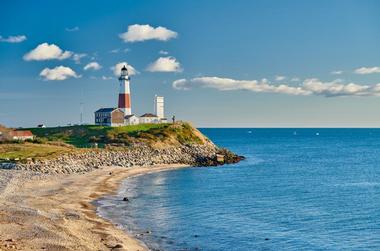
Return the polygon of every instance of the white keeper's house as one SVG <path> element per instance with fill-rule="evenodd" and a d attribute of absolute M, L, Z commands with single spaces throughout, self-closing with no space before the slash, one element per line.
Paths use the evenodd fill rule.
<path fill-rule="evenodd" d="M 164 115 L 164 97 L 155 95 L 155 114 L 151 113 L 146 113 L 140 116 L 139 117 L 132 113 L 131 104 L 130 79 L 126 65 L 121 70 L 121 74 L 119 78 L 120 88 L 118 100 L 118 108 L 101 108 L 95 111 L 95 124 L 105 126 L 114 126 L 133 125 L 149 123 L 167 123 L 167 120 Z"/>

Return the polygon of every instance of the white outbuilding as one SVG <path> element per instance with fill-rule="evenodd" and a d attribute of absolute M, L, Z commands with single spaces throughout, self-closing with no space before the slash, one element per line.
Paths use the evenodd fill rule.
<path fill-rule="evenodd" d="M 129 115 L 125 116 L 125 125 L 136 125 L 140 123 L 140 121 L 138 117 L 133 114 L 131 115 Z"/>
<path fill-rule="evenodd" d="M 141 116 L 140 116 L 139 120 L 140 124 L 153 123 L 160 123 L 160 119 L 155 115 L 151 113 L 146 113 Z"/>

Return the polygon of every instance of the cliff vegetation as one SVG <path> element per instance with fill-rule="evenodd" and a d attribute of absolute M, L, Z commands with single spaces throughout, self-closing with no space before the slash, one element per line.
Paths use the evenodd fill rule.
<path fill-rule="evenodd" d="M 179 122 L 174 124 L 146 124 L 116 127 L 112 127 L 89 125 L 45 128 L 28 128 L 24 130 L 30 130 L 36 136 L 35 140 L 26 142 L 2 142 L 0 145 L 0 160 L 19 160 L 45 158 L 53 157 L 60 153 L 85 151 L 89 148 L 100 148 L 117 149 L 130 148 L 136 146 L 147 146 L 156 149 L 162 149 L 168 147 L 176 147 L 190 145 L 203 145 L 214 146 L 211 141 L 195 128 L 188 123 L 184 122 Z"/>

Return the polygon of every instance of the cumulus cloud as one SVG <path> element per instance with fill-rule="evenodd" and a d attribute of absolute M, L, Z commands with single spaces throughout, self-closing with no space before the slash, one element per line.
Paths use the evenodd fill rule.
<path fill-rule="evenodd" d="M 95 62 L 91 62 L 89 63 L 85 66 L 84 67 L 83 69 L 86 70 L 98 70 L 102 68 L 102 66 L 98 63 L 94 61 Z"/>
<path fill-rule="evenodd" d="M 340 70 L 336 70 L 338 71 L 332 71 L 331 74 L 336 75 L 340 75 L 344 72 Z"/>
<path fill-rule="evenodd" d="M 120 76 L 121 70 L 123 67 L 125 65 L 127 69 L 130 76 L 133 75 L 140 73 L 134 68 L 134 67 L 130 65 L 126 62 L 119 62 L 114 66 L 110 68 L 113 72 L 115 76 Z"/>
<path fill-rule="evenodd" d="M 172 84 L 172 86 L 174 89 L 181 90 L 190 90 L 191 88 L 191 84 L 192 80 L 189 80 L 189 81 L 185 79 L 177 79 L 179 80 L 175 80 Z"/>
<path fill-rule="evenodd" d="M 380 83 L 373 86 L 365 85 L 361 85 L 353 83 L 343 83 L 342 80 L 336 80 L 329 82 L 324 82 L 318 79 L 314 78 L 304 80 L 301 86 L 291 86 L 286 84 L 276 85 L 270 83 L 267 79 L 257 80 L 237 80 L 228 78 L 212 77 L 197 77 L 199 78 L 185 79 L 181 79 L 174 81 L 172 85 L 174 89 L 181 90 L 189 90 L 193 87 L 212 88 L 222 91 L 226 91 L 243 90 L 261 93 L 278 93 L 292 95 L 301 95 L 305 96 L 310 95 L 316 95 L 328 97 L 341 96 L 380 96 Z"/>
<path fill-rule="evenodd" d="M 70 51 L 64 51 L 54 44 L 49 45 L 48 43 L 43 43 L 37 46 L 37 47 L 26 54 L 25 54 L 23 58 L 27 61 L 36 60 L 36 61 L 49 60 L 56 59 L 61 60 L 66 59 L 72 56 L 74 54 Z"/>
<path fill-rule="evenodd" d="M 281 75 L 275 77 L 276 82 L 277 81 L 282 81 L 286 79 L 286 77 L 284 76 L 279 76 Z"/>
<path fill-rule="evenodd" d="M 182 70 L 180 63 L 173 57 L 161 57 L 156 60 L 156 61 L 152 63 L 147 67 L 147 71 L 154 72 L 181 72 Z"/>
<path fill-rule="evenodd" d="M 9 36 L 6 38 L 5 38 L 1 36 L 0 37 L 0 42 L 15 43 L 19 43 L 24 41 L 28 38 L 24 35 L 19 35 L 15 36 Z"/>
<path fill-rule="evenodd" d="M 72 32 L 79 31 L 79 27 L 77 26 L 70 28 L 66 28 L 64 29 L 68 32 Z"/>
<path fill-rule="evenodd" d="M 178 33 L 170 30 L 164 27 L 159 26 L 155 28 L 147 24 L 143 25 L 137 24 L 132 25 L 128 26 L 128 31 L 124 33 L 119 34 L 119 37 L 125 42 L 139 42 L 147 40 L 154 40 L 167 41 L 173 38 L 177 38 Z"/>
<path fill-rule="evenodd" d="M 354 72 L 357 74 L 367 74 L 380 73 L 380 67 L 363 67 L 356 69 Z"/>
<path fill-rule="evenodd" d="M 44 78 L 44 80 L 64 80 L 72 77 L 77 78 L 81 77 L 75 73 L 77 72 L 68 67 L 62 66 L 58 66 L 52 69 L 48 68 L 43 69 L 40 73 L 40 76 Z"/>
<path fill-rule="evenodd" d="M 87 54 L 83 53 L 74 53 L 72 59 L 74 60 L 76 64 L 80 64 L 81 62 L 81 60 L 82 58 L 87 56 Z"/>

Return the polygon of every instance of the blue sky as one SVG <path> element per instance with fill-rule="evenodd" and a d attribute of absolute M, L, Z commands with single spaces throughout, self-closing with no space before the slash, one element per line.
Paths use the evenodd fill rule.
<path fill-rule="evenodd" d="M 220 1 L 0 1 L 0 123 L 10 126 L 33 126 L 42 123 L 52 126 L 79 122 L 80 112 L 80 103 L 84 103 L 84 122 L 93 123 L 93 112 L 100 107 L 113 107 L 117 105 L 118 83 L 111 68 L 121 62 L 126 62 L 139 73 L 132 76 L 132 111 L 138 115 L 153 111 L 153 96 L 157 94 L 165 96 L 167 118 L 175 114 L 178 119 L 192 121 L 195 125 L 205 127 L 380 127 L 380 49 L 380 32 L 379 1 Z"/>

